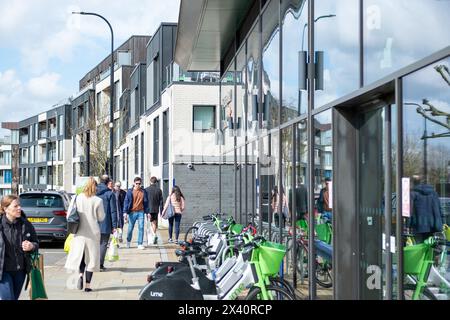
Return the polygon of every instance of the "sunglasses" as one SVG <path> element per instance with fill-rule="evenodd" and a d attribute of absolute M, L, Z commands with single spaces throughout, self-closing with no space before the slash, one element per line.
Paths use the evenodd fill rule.
<path fill-rule="evenodd" d="M 141 183 L 140 182 L 136 182 L 135 185 L 141 185 Z"/>

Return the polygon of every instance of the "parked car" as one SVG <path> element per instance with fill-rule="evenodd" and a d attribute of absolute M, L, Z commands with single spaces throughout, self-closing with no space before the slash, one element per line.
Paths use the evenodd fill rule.
<path fill-rule="evenodd" d="M 19 196 L 22 209 L 29 220 L 33 225 L 40 241 L 50 241 L 54 240 L 59 241 L 63 241 L 66 239 L 67 231 L 67 226 L 66 213 L 69 205 L 69 201 L 64 194 L 57 191 L 31 191 L 20 194 Z"/>

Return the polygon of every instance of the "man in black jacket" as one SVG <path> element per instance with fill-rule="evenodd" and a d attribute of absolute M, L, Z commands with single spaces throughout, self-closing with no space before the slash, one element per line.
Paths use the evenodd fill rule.
<path fill-rule="evenodd" d="M 101 233 L 100 248 L 100 271 L 106 271 L 106 268 L 104 266 L 104 262 L 107 250 L 110 235 L 115 233 L 117 226 L 117 209 L 115 196 L 112 191 L 107 186 L 110 180 L 108 175 L 104 175 L 100 177 L 100 182 L 97 187 L 97 191 L 96 196 L 100 197 L 103 201 L 104 210 L 105 214 L 105 219 L 99 223 Z"/>
<path fill-rule="evenodd" d="M 146 190 L 148 196 L 149 202 L 149 208 L 150 214 L 149 212 L 148 218 L 152 225 L 152 229 L 154 237 L 153 238 L 153 244 L 157 244 L 158 238 L 156 232 L 158 225 L 158 215 L 163 209 L 163 199 L 162 192 L 157 183 L 158 181 L 156 177 L 152 176 L 150 180 L 150 186 Z"/>
<path fill-rule="evenodd" d="M 121 182 L 117 181 L 114 186 L 114 190 L 113 191 L 116 197 L 117 210 L 118 228 L 119 230 L 120 228 L 119 235 L 119 242 L 123 242 L 122 237 L 124 225 L 123 211 L 124 203 L 126 195 L 126 191 L 122 190 L 121 187 Z"/>

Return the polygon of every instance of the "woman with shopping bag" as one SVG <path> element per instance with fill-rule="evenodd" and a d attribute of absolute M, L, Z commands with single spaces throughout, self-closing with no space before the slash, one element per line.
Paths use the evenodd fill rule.
<path fill-rule="evenodd" d="M 98 222 L 103 220 L 105 216 L 102 199 L 96 196 L 96 188 L 97 184 L 93 177 L 89 177 L 88 181 L 84 188 L 82 193 L 77 196 L 73 205 L 75 205 L 80 218 L 78 230 L 74 234 L 69 253 L 66 261 L 65 268 L 69 270 L 79 272 L 79 277 L 77 285 L 78 289 L 82 290 L 84 285 L 84 274 L 86 278 L 84 292 L 91 292 L 91 283 L 93 272 L 100 270 L 100 249 L 98 244 L 100 243 L 100 228 Z"/>
<path fill-rule="evenodd" d="M 34 227 L 27 219 L 21 208 L 18 197 L 13 195 L 7 195 L 2 197 L 0 204 L 0 300 L 18 300 L 27 275 L 32 269 L 30 254 L 38 251 L 38 239 Z"/>

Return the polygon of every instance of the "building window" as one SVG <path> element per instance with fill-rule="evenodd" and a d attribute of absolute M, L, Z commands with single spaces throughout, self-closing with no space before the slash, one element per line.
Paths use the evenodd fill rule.
<path fill-rule="evenodd" d="M 159 117 L 157 117 L 152 121 L 154 121 L 153 128 L 153 164 L 154 166 L 158 166 L 159 164 Z"/>
<path fill-rule="evenodd" d="M 167 163 L 169 158 L 169 128 L 168 117 L 169 111 L 165 111 L 163 114 L 163 159 L 163 163 Z"/>
<path fill-rule="evenodd" d="M 141 136 L 141 148 L 140 157 L 141 175 L 140 175 L 143 179 L 144 177 L 144 145 L 144 134 L 142 131 Z"/>
<path fill-rule="evenodd" d="M 119 85 L 119 81 L 116 81 L 114 85 L 114 104 L 113 102 L 114 107 L 114 111 L 118 111 L 119 109 L 119 102 L 120 92 Z"/>
<path fill-rule="evenodd" d="M 215 112 L 216 106 L 193 106 L 193 132 L 205 132 L 213 130 L 216 128 L 215 121 L 216 115 L 215 117 Z"/>
<path fill-rule="evenodd" d="M 134 153 L 135 157 L 134 161 L 135 169 L 135 175 L 138 175 L 139 173 L 139 136 L 135 136 L 134 141 L 135 141 L 134 146 Z"/>

